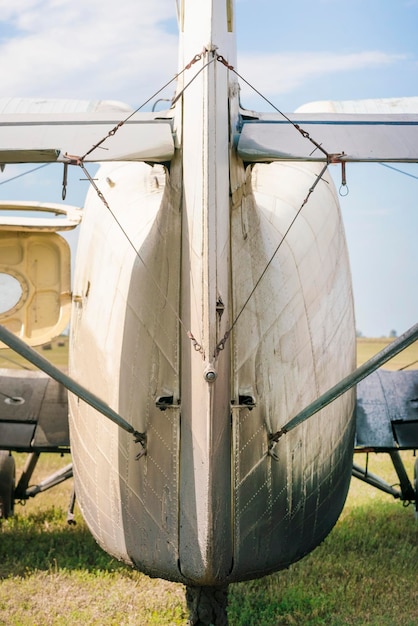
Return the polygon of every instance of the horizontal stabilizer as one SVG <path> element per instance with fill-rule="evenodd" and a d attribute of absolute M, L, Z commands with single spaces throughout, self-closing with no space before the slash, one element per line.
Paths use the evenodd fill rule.
<path fill-rule="evenodd" d="M 361 449 L 387 450 L 396 449 L 418 449 L 418 370 L 394 371 L 379 369 L 358 384 L 357 389 L 357 404 L 356 413 L 357 417 L 356 448 Z"/>
<path fill-rule="evenodd" d="M 59 150 L 51 149 L 29 149 L 25 150 L 19 149 L 6 149 L 0 149 L 0 163 L 4 164 L 23 163 L 46 163 L 55 162 L 59 159 L 60 152 Z"/>
<path fill-rule="evenodd" d="M 0 163 L 64 162 L 82 157 L 85 162 L 123 161 L 137 161 L 164 162 L 170 160 L 174 153 L 174 144 L 170 119 L 157 118 L 157 114 L 148 113 L 134 114 L 125 122 L 119 126 L 126 114 L 115 111 L 95 111 L 97 112 L 78 113 L 4 114 L 0 115 Z M 91 151 L 93 147 L 107 137 L 100 146 Z"/>
<path fill-rule="evenodd" d="M 330 162 L 418 162 L 418 114 L 386 115 L 367 115 L 319 113 L 299 113 L 289 115 L 287 119 L 281 115 L 261 114 L 258 119 L 245 120 L 238 141 L 238 154 L 245 162 L 267 162 L 279 160 L 294 160 Z"/>

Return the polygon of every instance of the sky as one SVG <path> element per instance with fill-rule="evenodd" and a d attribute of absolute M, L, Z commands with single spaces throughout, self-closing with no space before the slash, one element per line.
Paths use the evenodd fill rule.
<path fill-rule="evenodd" d="M 236 4 L 236 23 L 238 43 L 238 71 L 282 111 L 291 112 L 304 103 L 320 100 L 342 100 L 418 96 L 418 0 L 291 0 L 238 0 Z M 92 100 L 108 99 L 124 101 L 136 108 L 177 72 L 177 28 L 175 0 L 122 0 L 118 2 L 59 0 L 0 0 L 0 97 L 70 98 Z M 395 165 L 398 171 L 378 164 L 349 164 L 347 168 L 348 195 L 341 200 L 352 270 L 357 328 L 364 336 L 386 336 L 393 330 L 399 335 L 417 322 L 418 304 L 418 165 Z M 61 202 L 61 170 L 52 165 L 25 176 L 19 176 L 35 167 L 29 166 L 8 166 L 0 176 L 0 200 L 28 200 Z M 82 206 L 88 183 L 81 181 L 78 170 L 71 168 L 66 203 Z M 242 102 L 245 107 L 261 111 L 271 110 L 265 102 L 243 89 Z M 331 172 L 339 188 L 339 170 L 336 166 Z"/>

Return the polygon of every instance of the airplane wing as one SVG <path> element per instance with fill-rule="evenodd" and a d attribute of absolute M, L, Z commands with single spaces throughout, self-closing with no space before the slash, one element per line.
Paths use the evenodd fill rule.
<path fill-rule="evenodd" d="M 13 369 L 0 369 L 0 394 L 2 398 L 2 409 L 0 415 L 0 449 L 14 450 L 22 452 L 57 452 L 69 449 L 68 404 L 66 391 L 63 386 L 42 372 Z"/>
<path fill-rule="evenodd" d="M 63 100 L 49 100 L 43 101 L 16 99 L 0 99 L 0 163 L 69 162 L 72 157 L 84 157 L 84 162 L 125 161 L 137 161 L 164 162 L 170 160 L 174 152 L 174 143 L 172 129 L 172 120 L 160 113 L 135 113 L 124 104 L 109 102 L 95 102 Z M 106 137 L 106 141 L 91 152 L 92 147 Z"/>
<path fill-rule="evenodd" d="M 243 123 L 237 146 L 239 156 L 246 162 L 269 162 L 279 160 L 290 160 L 343 162 L 418 162 L 418 115 L 408 114 L 381 115 L 347 114 L 298 113 L 289 115 L 285 118 L 279 114 L 260 114 L 259 119 L 246 119 Z M 308 139 L 314 139 L 315 144 Z"/>
<path fill-rule="evenodd" d="M 357 385 L 356 430 L 356 449 L 388 450 L 411 449 L 418 449 L 418 370 L 393 371 L 378 369 Z"/>
<path fill-rule="evenodd" d="M 393 99 L 346 101 L 337 102 L 327 101 L 310 103 L 302 106 L 292 115 L 243 113 L 243 123 L 237 146 L 240 157 L 247 162 L 254 162 L 282 160 L 365 162 L 416 162 L 418 158 L 418 98 L 399 98 Z"/>
<path fill-rule="evenodd" d="M 364 468 L 353 462 L 353 476 L 407 504 L 415 502 L 415 515 L 418 516 L 418 460 L 415 461 L 414 482 L 410 481 L 400 450 L 416 450 L 418 446 L 418 370 L 392 371 L 379 369 L 357 384 L 356 429 L 355 453 L 366 453 L 366 460 L 369 452 L 387 454 L 392 462 L 394 471 L 398 479 L 395 485 L 387 483 L 384 479 L 370 472 L 368 468 L 368 459 Z"/>

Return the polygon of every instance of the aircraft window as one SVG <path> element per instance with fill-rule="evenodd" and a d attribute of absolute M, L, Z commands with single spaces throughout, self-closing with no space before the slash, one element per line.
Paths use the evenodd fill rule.
<path fill-rule="evenodd" d="M 18 303 L 23 293 L 22 287 L 18 279 L 9 274 L 0 272 L 0 314 L 6 313 Z"/>

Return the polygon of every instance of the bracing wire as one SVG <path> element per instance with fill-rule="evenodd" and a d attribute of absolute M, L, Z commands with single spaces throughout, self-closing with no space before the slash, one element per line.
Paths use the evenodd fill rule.
<path fill-rule="evenodd" d="M 224 348 L 225 343 L 233 329 L 273 261 L 285 239 L 297 218 L 335 155 L 331 155 L 304 130 L 290 119 L 269 100 L 243 77 L 220 55 L 212 51 L 212 58 L 206 62 L 176 96 L 172 101 L 172 107 L 201 72 L 202 72 L 211 64 L 216 61 L 220 62 L 236 74 L 238 78 L 244 82 L 259 95 L 300 132 L 304 138 L 308 140 L 327 157 L 327 162 L 316 178 L 308 193 L 285 233 L 242 307 L 231 326 L 217 346 L 215 357 Z M 84 156 L 75 159 L 71 162 L 80 166 L 101 200 L 108 210 L 138 258 L 150 275 L 154 284 L 163 296 L 169 307 L 193 343 L 196 350 L 202 351 L 202 348 L 193 335 L 185 326 L 177 311 L 168 301 L 166 294 L 164 294 L 148 267 L 120 222 L 110 207 L 104 195 L 89 174 L 85 167 L 84 161 L 87 156 L 116 133 L 121 126 L 151 101 L 155 99 L 163 90 L 178 78 L 195 63 L 210 51 L 204 49 L 201 54 L 196 54 L 188 64 L 162 87 L 120 122 L 104 137 L 87 151 Z"/>
<path fill-rule="evenodd" d="M 266 97 L 242 76 L 237 72 L 233 66 L 229 65 L 222 56 L 218 55 L 217 60 L 226 66 L 229 70 L 233 71 L 238 78 L 246 84 L 272 107 L 277 112 L 292 125 L 299 132 L 327 157 L 327 162 L 317 176 L 307 195 L 300 206 L 274 251 L 261 274 L 255 283 L 247 298 L 224 336 L 218 344 L 216 348 L 215 356 L 219 355 L 219 351 L 223 350 L 226 342 L 246 307 L 253 296 L 286 239 L 289 232 L 299 216 L 303 208 L 308 201 L 315 188 L 323 176 L 334 156 L 330 154 L 304 130 L 297 124 L 292 121 L 289 117 L 278 108 Z"/>
<path fill-rule="evenodd" d="M 226 341 L 248 304 L 268 270 L 290 231 L 300 214 L 302 210 L 308 201 L 310 196 L 328 168 L 328 164 L 327 162 L 316 177 L 314 182 L 310 188 L 307 195 L 301 204 L 271 256 L 264 269 L 255 283 L 247 298 L 241 308 L 227 332 L 217 346 L 215 356 L 223 349 Z"/>
<path fill-rule="evenodd" d="M 327 157 L 327 162 L 331 162 L 334 155 L 329 154 L 322 146 L 311 137 L 309 133 L 292 120 L 282 111 L 277 107 L 255 87 L 240 74 L 237 71 L 233 66 L 229 65 L 225 59 L 219 54 L 216 59 L 223 64 L 237 76 L 244 83 L 267 103 L 288 122 L 306 139 L 310 142 Z"/>
<path fill-rule="evenodd" d="M 153 100 L 171 84 L 177 80 L 181 75 L 195 63 L 202 58 L 203 53 L 194 56 L 193 58 L 184 68 L 168 81 L 159 89 L 139 106 L 121 121 L 112 129 L 108 133 L 108 134 L 90 148 L 80 159 L 82 161 L 96 149 L 102 145 L 108 138 L 114 136 L 120 127 L 124 125 L 128 121 L 137 113 Z M 199 70 L 190 82 L 183 90 L 187 88 L 190 84 L 208 65 L 214 61 L 214 59 L 212 59 Z M 182 92 L 176 96 L 172 102 L 172 106 L 180 96 Z"/>
<path fill-rule="evenodd" d="M 98 196 L 107 209 L 135 254 L 135 255 L 142 264 L 148 273 L 154 285 L 164 299 L 167 305 L 175 316 L 177 320 L 186 331 L 188 332 L 183 322 L 178 313 L 168 299 L 166 295 L 162 290 L 160 286 L 135 245 L 118 218 L 110 206 L 102 192 L 100 190 L 95 181 L 90 175 L 83 162 L 80 162 L 80 166 L 89 182 L 95 190 Z"/>
<path fill-rule="evenodd" d="M 0 185 L 3 185 L 12 181 L 20 178 L 35 172 L 47 166 L 52 165 L 50 164 L 52 163 L 48 162 L 24 172 L 9 178 L 3 181 L 0 181 Z"/>
<path fill-rule="evenodd" d="M 418 180 L 418 176 L 402 170 L 386 163 L 380 163 L 380 165 L 381 165 L 399 173 L 412 178 Z"/>
<path fill-rule="evenodd" d="M 149 268 L 121 223 L 111 208 L 105 197 L 86 168 L 83 160 L 95 149 L 103 144 L 109 137 L 113 136 L 122 125 L 147 104 L 156 98 L 163 90 L 180 76 L 195 63 L 202 58 L 206 51 L 204 50 L 201 54 L 196 54 L 190 62 L 186 66 L 161 88 L 141 105 L 120 122 L 104 137 L 98 142 L 82 157 L 76 159 L 75 164 L 79 165 L 90 183 L 116 223 L 137 257 L 148 273 L 152 281 L 156 288 L 162 296 L 178 322 L 191 340 L 196 350 L 203 353 L 202 347 L 196 340 L 190 330 L 187 329 L 178 312 L 169 301 L 166 295 L 162 290 Z M 217 59 L 214 55 L 210 60 L 205 63 L 192 78 L 176 96 L 172 102 L 172 106 L 197 77 L 203 71 Z"/>

